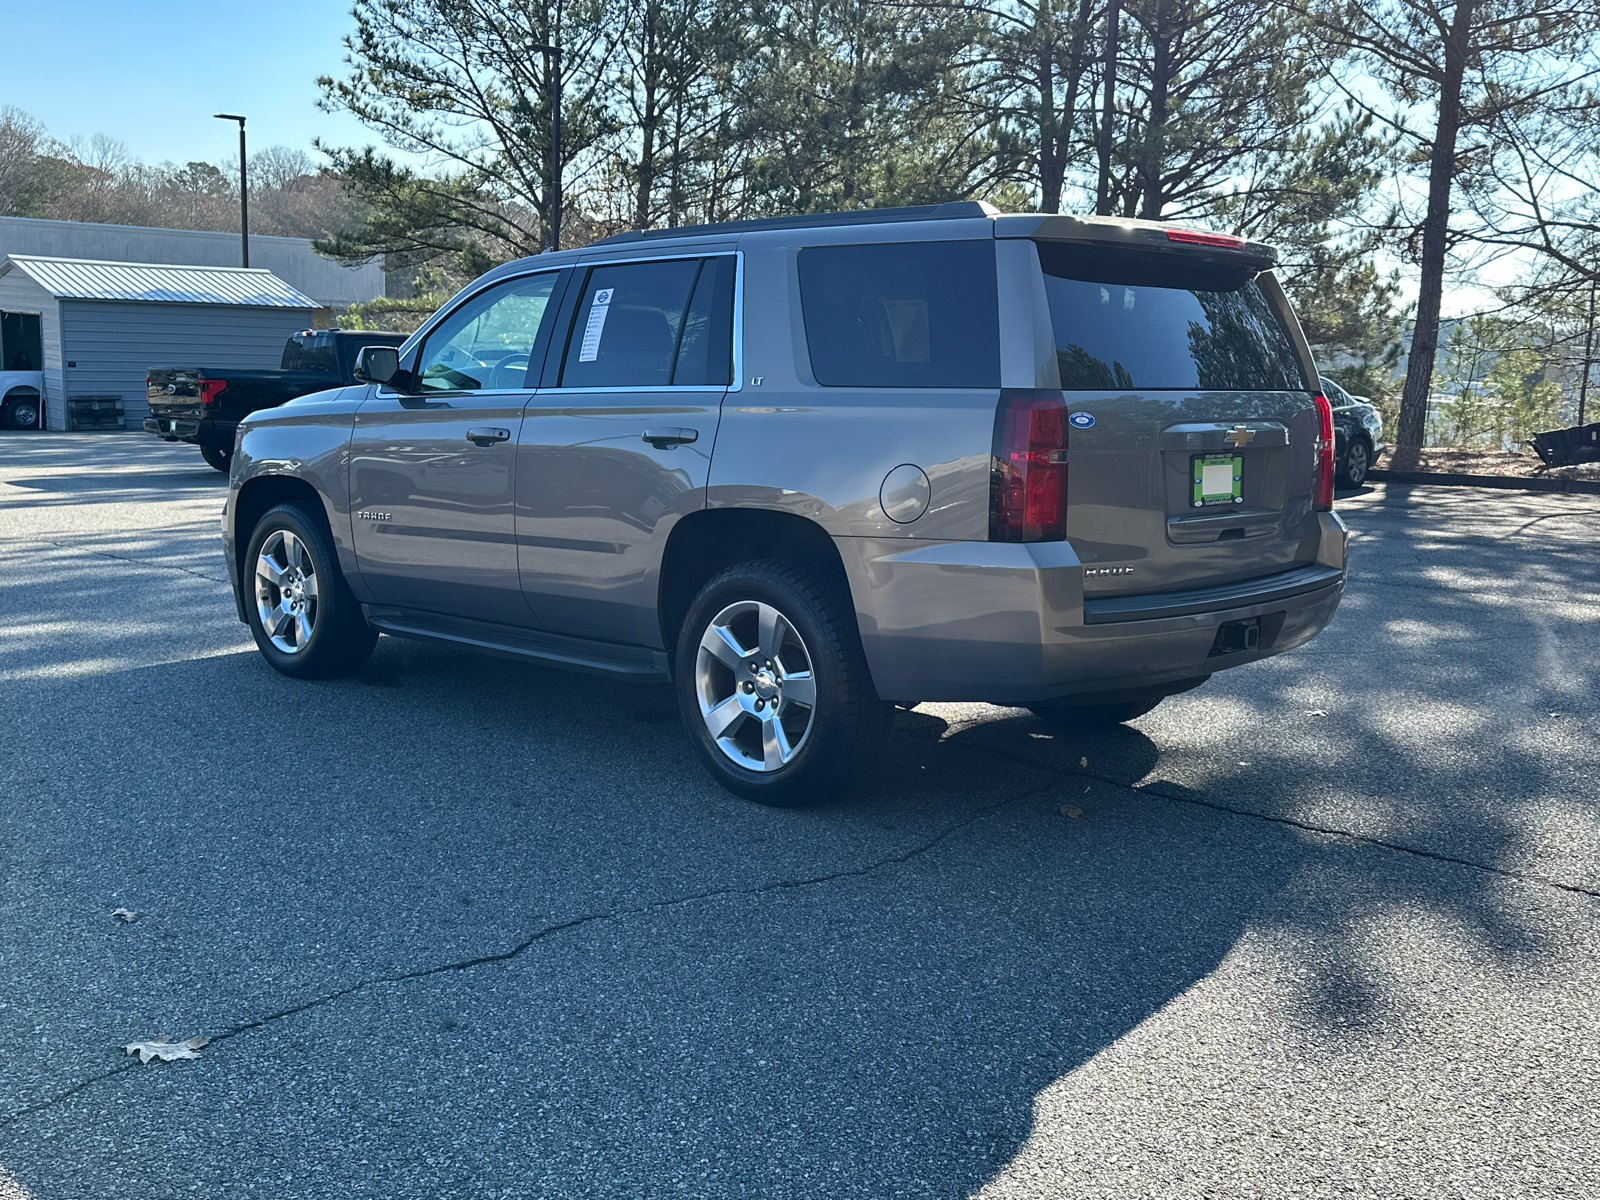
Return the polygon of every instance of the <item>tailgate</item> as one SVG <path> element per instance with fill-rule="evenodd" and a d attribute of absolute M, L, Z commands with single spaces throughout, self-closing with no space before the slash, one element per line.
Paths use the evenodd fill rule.
<path fill-rule="evenodd" d="M 158 369 L 148 371 L 146 381 L 147 403 L 153 416 L 199 419 L 202 407 L 200 389 L 201 371 L 197 369 Z"/>
<path fill-rule="evenodd" d="M 1069 413 L 1067 536 L 1084 564 L 1085 596 L 1125 595 L 1204 587 L 1280 572 L 1316 559 L 1319 525 L 1312 509 L 1317 421 L 1298 326 L 1259 256 L 1164 244 L 1035 241 L 1053 341 L 1054 364 Z"/>
<path fill-rule="evenodd" d="M 1094 425 L 1070 430 L 1067 534 L 1085 567 L 1085 596 L 1145 593 L 1218 584 L 1278 572 L 1315 559 L 1319 528 L 1310 503 L 1316 419 L 1309 394 L 1288 392 L 1167 394 L 1066 391 L 1068 410 L 1093 416 Z"/>

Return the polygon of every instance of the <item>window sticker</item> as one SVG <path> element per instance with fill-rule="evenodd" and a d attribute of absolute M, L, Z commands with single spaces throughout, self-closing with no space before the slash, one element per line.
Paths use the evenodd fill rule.
<path fill-rule="evenodd" d="M 614 289 L 606 288 L 597 291 L 592 302 L 580 348 L 579 362 L 594 362 L 597 358 L 602 334 Z"/>

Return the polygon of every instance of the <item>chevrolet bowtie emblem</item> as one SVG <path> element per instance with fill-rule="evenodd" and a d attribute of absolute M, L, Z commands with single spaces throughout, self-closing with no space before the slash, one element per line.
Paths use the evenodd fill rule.
<path fill-rule="evenodd" d="M 1224 440 L 1236 447 L 1241 447 L 1252 441 L 1256 435 L 1256 431 L 1247 429 L 1242 426 L 1237 426 L 1225 435 Z"/>

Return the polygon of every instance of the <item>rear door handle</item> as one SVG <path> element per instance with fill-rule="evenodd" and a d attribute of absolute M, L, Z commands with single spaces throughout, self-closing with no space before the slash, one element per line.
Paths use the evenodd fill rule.
<path fill-rule="evenodd" d="M 509 440 L 510 434 L 509 429 L 497 427 L 480 427 L 478 428 L 469 428 L 465 435 L 466 439 L 480 446 L 486 446 L 496 442 Z"/>
<path fill-rule="evenodd" d="M 647 429 L 642 435 L 642 439 L 658 449 L 695 442 L 698 437 L 698 430 L 691 428 L 660 428 L 658 429 Z"/>

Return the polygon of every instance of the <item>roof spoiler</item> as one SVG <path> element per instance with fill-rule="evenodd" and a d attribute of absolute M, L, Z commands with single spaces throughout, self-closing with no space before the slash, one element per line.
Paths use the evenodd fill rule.
<path fill-rule="evenodd" d="M 1276 265 L 1279 254 L 1274 246 L 1230 235 L 1155 221 L 1093 216 L 1042 214 L 1007 214 L 995 218 L 995 237 L 1099 244 L 1151 251 L 1173 251 L 1192 259 L 1268 269 Z"/>

